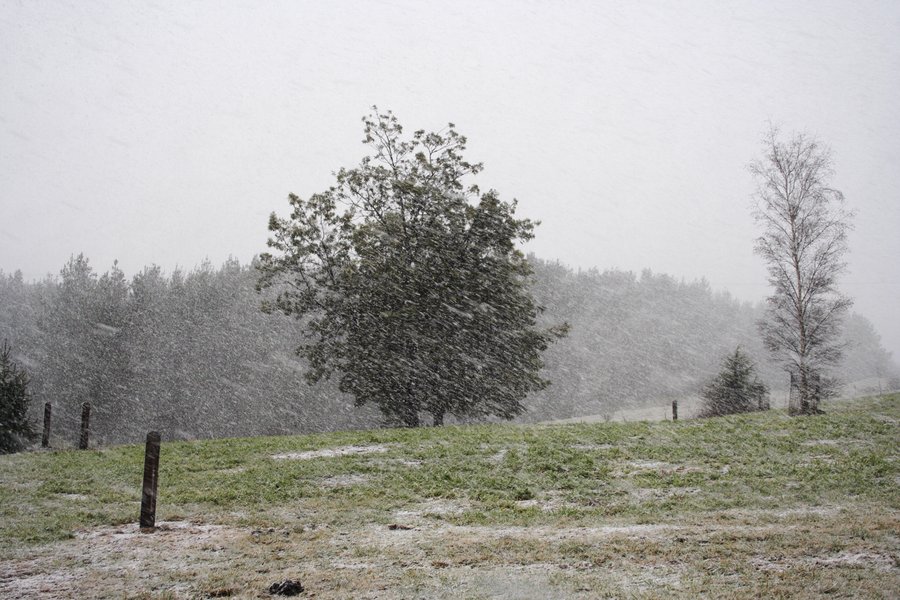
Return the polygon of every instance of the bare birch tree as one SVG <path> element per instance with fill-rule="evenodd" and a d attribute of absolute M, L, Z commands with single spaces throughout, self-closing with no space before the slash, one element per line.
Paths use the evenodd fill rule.
<path fill-rule="evenodd" d="M 836 288 L 837 277 L 846 269 L 844 258 L 852 214 L 845 209 L 843 194 L 830 186 L 833 170 L 830 150 L 806 134 L 795 134 L 789 141 L 781 141 L 777 128 L 771 127 L 764 140 L 764 157 L 751 163 L 750 169 L 757 181 L 755 219 L 764 231 L 756 241 L 755 251 L 766 261 L 773 294 L 767 298 L 767 313 L 759 325 L 766 347 L 791 375 L 798 390 L 800 414 L 819 413 L 819 400 L 832 394 L 836 386 L 824 370 L 841 360 L 842 346 L 838 336 L 842 318 L 853 302 Z"/>

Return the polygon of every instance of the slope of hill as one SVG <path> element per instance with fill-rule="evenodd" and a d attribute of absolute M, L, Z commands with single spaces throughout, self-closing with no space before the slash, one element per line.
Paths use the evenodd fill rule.
<path fill-rule="evenodd" d="M 0 456 L 0 596 L 9 598 L 132 597 L 139 598 L 266 597 L 269 584 L 289 578 L 299 580 L 315 598 L 426 598 L 769 597 L 888 597 L 900 587 L 900 463 L 900 394 L 833 405 L 827 416 L 791 419 L 779 411 L 708 420 L 533 426 L 501 425 L 346 432 L 300 436 L 166 443 L 162 450 L 157 532 L 147 535 L 136 532 L 143 449 L 135 445 L 95 451 L 52 451 Z"/>

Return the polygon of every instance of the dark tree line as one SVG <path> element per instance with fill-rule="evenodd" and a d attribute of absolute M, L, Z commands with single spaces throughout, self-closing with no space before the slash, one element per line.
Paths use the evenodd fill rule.
<path fill-rule="evenodd" d="M 24 282 L 19 274 L 0 276 L 0 334 L 9 338 L 18 360 L 32 375 L 32 394 L 39 403 L 50 401 L 54 407 L 54 433 L 62 440 L 75 438 L 82 401 L 92 403 L 92 438 L 101 444 L 137 440 L 149 429 L 158 429 L 171 438 L 215 437 L 285 433 L 365 425 L 372 420 L 355 410 L 333 389 L 326 385 L 309 392 L 302 384 L 302 369 L 290 350 L 296 339 L 296 326 L 290 319 L 269 317 L 259 312 L 255 267 L 229 261 L 216 269 L 207 263 L 189 272 L 179 271 L 166 275 L 157 267 L 146 268 L 129 280 L 116 265 L 99 276 L 83 256 L 73 257 L 56 277 L 33 283 Z"/>
<path fill-rule="evenodd" d="M 81 256 L 72 258 L 57 276 L 30 283 L 17 273 L 0 275 L 0 339 L 9 339 L 13 360 L 31 375 L 32 422 L 38 423 L 43 402 L 54 403 L 54 433 L 60 446 L 76 441 L 81 401 L 90 400 L 96 405 L 93 438 L 100 443 L 137 442 L 150 429 L 160 429 L 169 439 L 293 433 L 378 425 L 383 421 L 376 410 L 353 407 L 353 399 L 326 382 L 309 388 L 303 377 L 307 367 L 292 351 L 300 338 L 299 323 L 290 318 L 263 314 L 255 287 L 258 276 L 255 266 L 234 261 L 166 274 L 151 266 L 128 279 L 116 265 L 100 274 Z M 718 372 L 720 361 L 739 344 L 758 366 L 760 379 L 773 390 L 786 389 L 787 381 L 781 368 L 768 362 L 754 325 L 764 310 L 712 291 L 704 281 L 686 283 L 662 274 L 580 270 L 530 257 L 535 273 L 532 289 L 537 303 L 548 307 L 540 318 L 546 326 L 568 321 L 571 333 L 546 350 L 542 375 L 553 384 L 526 397 L 522 420 L 532 421 L 614 411 L 623 407 L 667 403 L 668 399 L 690 395 Z M 897 369 L 868 320 L 852 314 L 845 325 L 846 356 L 837 375 L 848 382 L 896 377 Z"/>

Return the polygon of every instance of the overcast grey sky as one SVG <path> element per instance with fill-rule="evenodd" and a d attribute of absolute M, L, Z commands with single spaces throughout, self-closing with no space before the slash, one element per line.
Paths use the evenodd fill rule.
<path fill-rule="evenodd" d="M 768 121 L 816 134 L 834 150 L 837 186 L 857 213 L 843 289 L 857 300 L 855 310 L 871 319 L 896 357 L 900 354 L 900 322 L 896 309 L 900 277 L 900 1 L 663 2 L 421 2 L 242 2 L 0 1 L 0 269 L 34 278 L 57 272 L 72 253 L 84 252 L 102 272 L 117 258 L 128 275 L 148 264 L 191 267 L 206 258 L 217 264 L 231 254 L 244 262 L 265 249 L 267 215 L 285 211 L 288 191 L 304 196 L 327 188 L 339 166 L 354 166 L 364 153 L 360 118 L 372 104 L 392 109 L 409 129 L 439 129 L 451 120 L 469 139 L 469 159 L 486 163 L 478 184 L 519 200 L 519 215 L 543 221 L 529 251 L 579 267 L 647 269 L 689 279 L 706 277 L 713 287 L 755 303 L 766 296 L 765 269 L 751 249 L 757 232 L 750 213 L 753 183 L 746 167 L 761 151 L 760 140 Z"/>

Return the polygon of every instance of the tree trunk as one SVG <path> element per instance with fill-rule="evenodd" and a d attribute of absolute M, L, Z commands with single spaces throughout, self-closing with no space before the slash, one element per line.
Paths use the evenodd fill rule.
<path fill-rule="evenodd" d="M 410 428 L 414 428 L 419 427 L 420 423 L 418 414 L 412 411 L 407 411 L 403 416 L 403 420 L 404 426 Z"/>
<path fill-rule="evenodd" d="M 402 407 L 401 419 L 404 426 L 410 428 L 419 427 L 420 423 L 418 411 L 409 396 L 406 405 Z"/>
<path fill-rule="evenodd" d="M 798 392 L 799 394 L 800 407 L 799 411 L 801 415 L 806 415 L 810 414 L 809 389 L 809 384 L 807 370 L 801 361 L 799 376 Z"/>
<path fill-rule="evenodd" d="M 419 414 L 419 404 L 415 395 L 415 388 L 414 383 L 409 372 L 405 373 L 405 404 L 402 409 L 404 423 L 406 427 L 419 427 L 420 423 Z M 414 364 L 415 358 L 415 354 L 414 349 L 410 343 L 409 339 L 404 339 L 403 344 L 403 353 L 407 360 L 407 365 Z"/>

